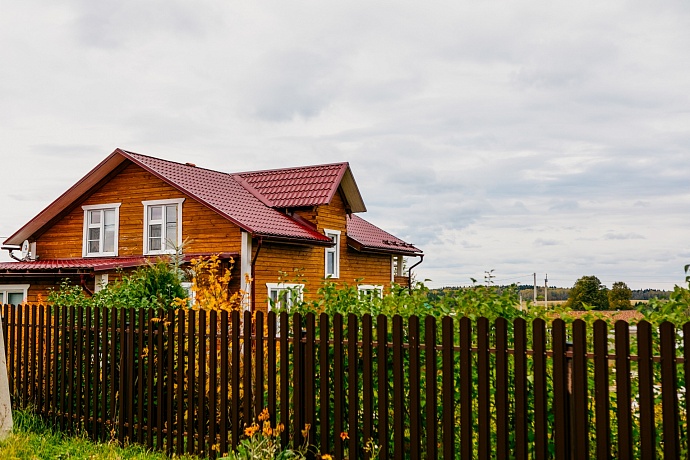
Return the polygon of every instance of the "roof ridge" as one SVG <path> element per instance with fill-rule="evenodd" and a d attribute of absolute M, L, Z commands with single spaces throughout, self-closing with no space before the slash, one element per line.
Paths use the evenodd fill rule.
<path fill-rule="evenodd" d="M 125 153 L 127 158 L 131 160 L 130 155 L 134 155 L 151 159 L 181 166 L 188 167 L 211 172 L 228 176 L 231 176 L 236 173 L 231 173 L 214 169 L 199 166 L 193 163 L 184 163 L 176 161 L 153 156 L 149 155 L 142 154 L 118 148 L 115 150 Z"/>
<path fill-rule="evenodd" d="M 245 171 L 233 173 L 234 175 L 257 174 L 270 174 L 285 171 L 285 172 L 303 169 L 322 168 L 336 166 L 349 166 L 349 162 L 345 161 L 341 162 L 338 162 L 322 164 L 308 165 L 289 167 L 269 169 L 257 170 L 249 171 Z"/>

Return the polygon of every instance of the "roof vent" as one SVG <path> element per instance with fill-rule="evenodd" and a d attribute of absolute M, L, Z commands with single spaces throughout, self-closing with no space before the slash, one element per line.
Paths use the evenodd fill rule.
<path fill-rule="evenodd" d="M 189 162 L 186 163 L 187 166 L 196 167 L 196 164 Z"/>

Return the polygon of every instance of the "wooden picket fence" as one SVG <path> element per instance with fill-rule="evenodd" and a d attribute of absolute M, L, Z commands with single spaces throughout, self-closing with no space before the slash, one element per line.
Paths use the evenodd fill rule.
<path fill-rule="evenodd" d="M 601 319 L 590 328 L 580 319 L 569 325 L 558 318 L 549 324 L 539 318 L 534 322 L 459 318 L 316 315 L 181 310 L 171 311 L 4 305 L 2 310 L 10 388 L 15 407 L 29 407 L 64 431 L 85 432 L 95 439 L 137 443 L 172 454 L 188 453 L 216 457 L 236 446 L 261 412 L 267 409 L 272 427 L 281 424 L 286 428 L 278 435 L 283 446 L 311 445 L 313 453 L 331 453 L 337 458 L 369 458 L 373 445 L 381 459 L 492 458 L 679 458 L 688 454 L 687 400 L 685 394 L 690 378 L 690 322 L 678 330 L 668 322 L 656 329 L 646 322 L 638 323 L 632 340 L 630 325 L 619 320 L 612 329 Z"/>

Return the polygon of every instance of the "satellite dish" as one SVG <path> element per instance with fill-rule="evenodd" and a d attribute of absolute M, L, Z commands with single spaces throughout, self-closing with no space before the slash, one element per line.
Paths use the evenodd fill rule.
<path fill-rule="evenodd" d="M 22 259 L 25 260 L 26 260 L 29 254 L 30 247 L 29 242 L 28 240 L 24 240 L 21 247 L 21 251 Z"/>

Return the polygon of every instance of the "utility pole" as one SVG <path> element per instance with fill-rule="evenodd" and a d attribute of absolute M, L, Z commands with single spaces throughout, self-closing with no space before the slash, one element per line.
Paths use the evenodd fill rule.
<path fill-rule="evenodd" d="M 548 309 L 548 274 L 546 274 L 545 277 L 545 294 L 544 298 L 545 302 L 545 309 Z"/>
<path fill-rule="evenodd" d="M 533 273 L 534 280 L 533 281 L 533 300 L 535 306 L 537 303 L 537 294 L 536 277 L 536 273 L 537 272 Z"/>

